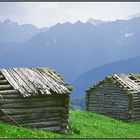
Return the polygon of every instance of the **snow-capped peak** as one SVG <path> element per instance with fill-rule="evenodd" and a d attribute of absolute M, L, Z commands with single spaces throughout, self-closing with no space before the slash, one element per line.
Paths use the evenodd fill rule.
<path fill-rule="evenodd" d="M 129 20 L 135 18 L 140 17 L 140 13 L 139 13 L 126 17 L 126 20 Z"/>
<path fill-rule="evenodd" d="M 87 20 L 87 24 L 88 23 L 95 25 L 98 25 L 105 22 L 106 21 L 104 21 L 97 19 L 90 18 Z"/>
<path fill-rule="evenodd" d="M 133 33 L 126 33 L 125 35 L 125 39 L 126 38 L 133 36 Z"/>
<path fill-rule="evenodd" d="M 7 19 L 3 21 L 3 24 L 6 25 L 12 26 L 17 25 L 17 23 L 10 20 L 11 19 Z"/>

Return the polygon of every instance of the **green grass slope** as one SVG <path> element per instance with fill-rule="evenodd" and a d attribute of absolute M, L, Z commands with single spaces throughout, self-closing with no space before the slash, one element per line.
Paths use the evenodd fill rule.
<path fill-rule="evenodd" d="M 0 123 L 0 138 L 140 138 L 140 121 L 136 122 L 124 122 L 109 118 L 104 116 L 91 113 L 82 111 L 70 111 L 70 122 L 69 124 L 70 130 L 68 134 L 58 134 L 44 131 L 32 129 L 21 128 L 14 126 L 5 124 L 1 122 Z"/>

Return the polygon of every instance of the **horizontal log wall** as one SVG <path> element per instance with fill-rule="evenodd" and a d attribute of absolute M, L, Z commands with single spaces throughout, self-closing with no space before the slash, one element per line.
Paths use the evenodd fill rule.
<path fill-rule="evenodd" d="M 63 104 L 65 108 L 63 109 L 62 114 L 62 119 L 63 117 L 61 124 L 61 129 L 62 127 L 61 132 L 62 133 L 66 133 L 68 131 L 69 127 L 68 128 L 69 114 L 69 110 L 70 104 L 69 106 L 70 98 L 69 96 L 65 97 L 64 96 Z"/>
<path fill-rule="evenodd" d="M 127 93 L 126 93 L 120 88 L 115 84 L 111 82 L 107 81 L 104 83 L 99 87 L 95 89 L 91 89 L 91 91 L 87 91 L 90 93 L 87 93 L 86 102 L 87 106 L 87 110 L 91 112 L 97 113 L 111 117 L 119 119 L 126 120 L 130 119 L 129 110 L 129 104 L 128 97 Z"/>
<path fill-rule="evenodd" d="M 43 95 L 32 97 L 27 97 L 23 98 L 21 94 L 20 96 L 20 93 L 12 91 L 13 92 L 3 92 L 1 91 L 0 95 L 1 93 L 2 98 L 0 98 L 0 109 L 5 112 L 8 116 L 12 117 L 18 124 L 24 127 L 34 128 L 51 131 L 55 132 L 59 132 L 63 133 L 67 131 L 68 127 L 69 106 L 69 94 L 63 95 L 65 94 L 57 95 L 53 94 L 51 95 L 45 96 L 47 95 Z M 10 120 L 7 116 L 3 115 L 1 115 L 0 120 L 11 124 L 16 124 Z"/>
<path fill-rule="evenodd" d="M 132 115 L 132 120 L 140 120 L 140 93 L 135 93 L 133 94 L 132 103 L 132 110 L 133 108 Z"/>

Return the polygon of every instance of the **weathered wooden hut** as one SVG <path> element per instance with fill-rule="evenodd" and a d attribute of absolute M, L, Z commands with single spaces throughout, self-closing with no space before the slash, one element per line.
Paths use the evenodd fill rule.
<path fill-rule="evenodd" d="M 140 120 L 140 82 L 139 75 L 129 74 L 131 75 L 119 74 L 116 74 L 109 76 L 95 85 L 86 90 L 86 110 L 92 112 L 104 115 L 122 120 Z"/>
<path fill-rule="evenodd" d="M 55 71 L 48 68 L 12 68 L 8 69 L 0 69 L 0 121 L 7 122 L 5 123 L 15 124 L 21 127 L 25 127 L 34 128 L 45 130 L 62 133 L 66 132 L 68 128 L 69 106 L 69 96 L 71 89 L 69 85 L 64 82 L 61 76 L 56 74 Z"/>

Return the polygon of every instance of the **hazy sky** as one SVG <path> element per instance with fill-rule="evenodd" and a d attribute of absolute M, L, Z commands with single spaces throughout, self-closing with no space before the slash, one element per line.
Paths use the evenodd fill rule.
<path fill-rule="evenodd" d="M 77 21 L 78 20 L 80 20 L 84 22 L 91 17 L 95 18 L 96 19 L 108 20 L 123 19 L 128 17 L 129 16 L 134 15 L 140 13 L 140 2 L 82 2 L 53 2 L 10 2 L 0 2 L 0 21 L 2 21 L 6 19 L 6 18 L 10 18 L 11 20 L 16 21 L 21 24 L 26 23 L 30 23 L 35 25 L 39 27 L 49 27 L 59 22 L 62 23 L 66 21 L 72 22 L 73 23 Z"/>

